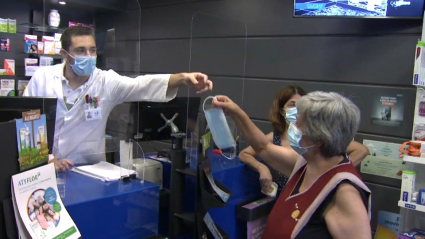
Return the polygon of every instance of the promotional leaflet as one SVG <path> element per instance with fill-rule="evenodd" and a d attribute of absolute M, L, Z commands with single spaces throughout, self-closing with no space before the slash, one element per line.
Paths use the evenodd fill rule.
<path fill-rule="evenodd" d="M 223 237 L 217 228 L 214 222 L 209 213 L 207 212 L 203 219 L 205 223 L 210 231 L 214 238 L 215 239 L 223 239 Z"/>
<path fill-rule="evenodd" d="M 399 224 L 399 218 L 400 218 L 399 214 L 397 214 L 385 211 L 379 211 L 378 214 L 378 223 L 374 239 L 397 239 Z"/>
<path fill-rule="evenodd" d="M 375 95 L 372 102 L 371 101 L 372 106 L 371 123 L 374 125 L 378 125 L 392 127 L 401 127 L 403 123 L 404 109 L 404 98 L 402 94 L 396 94 L 392 95 Z"/>
<path fill-rule="evenodd" d="M 21 238 L 29 238 L 28 234 L 35 239 L 66 239 L 64 238 L 75 239 L 80 238 L 81 234 L 65 208 L 58 193 L 56 178 L 55 169 L 53 164 L 49 164 L 12 176 L 12 197 L 15 213 L 15 218 L 18 226 L 19 232 Z"/>
<path fill-rule="evenodd" d="M 47 136 L 46 119 L 45 115 L 41 115 L 39 109 L 34 111 L 24 112 L 22 119 L 16 119 L 16 128 L 17 138 L 19 157 L 20 170 L 22 171 L 36 167 L 47 163 L 49 151 L 48 146 Z"/>
<path fill-rule="evenodd" d="M 369 149 L 370 153 L 361 163 L 361 173 L 370 174 L 392 178 L 401 179 L 402 175 L 402 171 L 406 169 L 406 163 L 400 157 L 400 153 L 399 151 L 401 144 L 390 143 L 370 140 L 364 140 L 363 144 Z"/>
<path fill-rule="evenodd" d="M 213 189 L 217 194 L 223 201 L 223 202 L 227 202 L 230 196 L 230 195 L 222 190 L 215 184 L 211 171 L 207 170 L 205 173 Z"/>

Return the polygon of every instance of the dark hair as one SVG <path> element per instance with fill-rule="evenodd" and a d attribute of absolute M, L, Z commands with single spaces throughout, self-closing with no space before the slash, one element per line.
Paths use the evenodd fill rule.
<path fill-rule="evenodd" d="M 286 130 L 288 126 L 288 125 L 284 116 L 282 116 L 281 111 L 284 106 L 293 96 L 298 94 L 298 95 L 302 96 L 306 95 L 306 93 L 301 87 L 297 86 L 288 86 L 279 91 L 279 92 L 275 98 L 270 112 L 270 120 L 275 131 L 277 131 L 279 134 L 283 134 Z"/>
<path fill-rule="evenodd" d="M 72 44 L 72 37 L 77 36 L 93 36 L 94 38 L 94 34 L 91 28 L 87 27 L 79 26 L 74 26 L 66 29 L 63 33 L 61 37 L 61 40 L 62 48 L 66 50 L 67 51 L 69 51 L 69 49 Z"/>

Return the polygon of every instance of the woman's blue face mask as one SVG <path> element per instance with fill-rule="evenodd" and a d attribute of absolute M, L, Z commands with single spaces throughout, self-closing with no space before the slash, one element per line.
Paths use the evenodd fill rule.
<path fill-rule="evenodd" d="M 284 111 L 286 111 L 286 117 L 285 115 L 286 121 L 289 123 L 287 124 L 294 123 L 295 123 L 297 119 L 297 108 L 295 107 L 291 108 L 290 108 Z"/>

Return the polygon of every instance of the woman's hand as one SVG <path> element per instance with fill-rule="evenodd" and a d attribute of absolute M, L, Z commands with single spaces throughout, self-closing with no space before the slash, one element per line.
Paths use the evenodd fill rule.
<path fill-rule="evenodd" d="M 241 110 L 239 106 L 232 101 L 231 99 L 226 96 L 216 96 L 213 100 L 213 106 L 215 107 L 222 108 L 225 114 L 231 116 L 231 117 L 235 114 L 240 110 Z"/>
<path fill-rule="evenodd" d="M 270 171 L 269 168 L 263 165 L 257 169 L 260 175 L 260 181 L 262 189 L 262 192 L 269 192 L 270 189 L 273 181 L 272 180 L 272 176 Z"/>

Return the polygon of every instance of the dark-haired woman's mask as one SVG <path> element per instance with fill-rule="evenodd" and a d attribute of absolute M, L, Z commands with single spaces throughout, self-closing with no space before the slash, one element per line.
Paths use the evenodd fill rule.
<path fill-rule="evenodd" d="M 285 110 L 286 112 L 286 117 L 285 117 L 287 122 L 289 123 L 287 124 L 294 123 L 297 121 L 297 108 L 295 107 L 291 108 Z"/>

